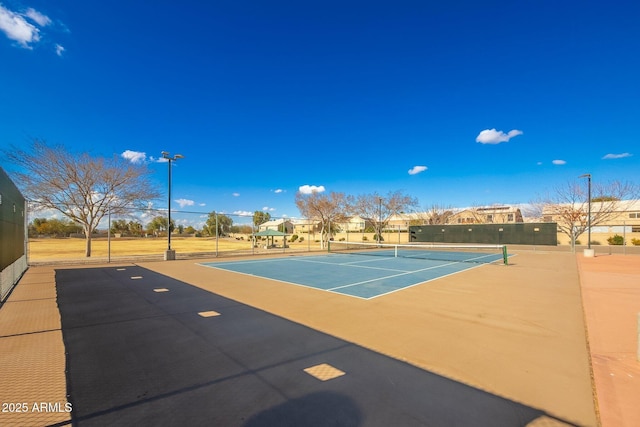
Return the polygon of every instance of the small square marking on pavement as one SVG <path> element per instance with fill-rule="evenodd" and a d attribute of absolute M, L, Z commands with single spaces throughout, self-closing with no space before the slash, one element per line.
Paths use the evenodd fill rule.
<path fill-rule="evenodd" d="M 202 317 L 211 317 L 218 316 L 221 314 L 215 311 L 204 311 L 202 312 L 198 312 L 198 316 L 199 315 Z"/>
<path fill-rule="evenodd" d="M 305 372 L 314 377 L 322 381 L 327 381 L 344 375 L 346 373 L 330 365 L 326 364 L 320 364 L 304 369 Z"/>
<path fill-rule="evenodd" d="M 132 276 L 131 279 L 134 280 L 142 279 L 144 277 L 140 276 Z"/>
<path fill-rule="evenodd" d="M 157 288 L 153 289 L 153 291 L 158 293 L 163 292 L 169 292 L 169 289 L 165 288 Z"/>

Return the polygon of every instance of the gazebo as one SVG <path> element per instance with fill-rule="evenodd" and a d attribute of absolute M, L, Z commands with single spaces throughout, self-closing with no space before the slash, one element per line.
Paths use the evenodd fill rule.
<path fill-rule="evenodd" d="M 268 229 L 253 234 L 254 237 L 267 237 L 267 247 L 271 247 L 275 246 L 274 241 L 274 237 L 283 237 L 283 246 L 286 246 L 286 239 L 287 233 L 275 230 Z M 269 238 L 271 238 L 271 244 L 269 244 Z"/>

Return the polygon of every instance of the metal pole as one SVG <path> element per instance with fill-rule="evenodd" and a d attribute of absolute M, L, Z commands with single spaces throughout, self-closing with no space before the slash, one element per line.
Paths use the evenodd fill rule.
<path fill-rule="evenodd" d="M 168 235 L 168 249 L 170 252 L 171 248 L 171 165 L 172 159 L 168 159 L 168 223 L 167 227 Z"/>
<path fill-rule="evenodd" d="M 216 257 L 218 257 L 218 248 L 219 236 L 218 227 L 219 229 L 218 220 L 218 216 L 217 211 L 215 217 L 216 236 Z"/>
<path fill-rule="evenodd" d="M 588 225 L 588 249 L 591 249 L 591 176 L 592 175 L 588 174 Z"/>
<path fill-rule="evenodd" d="M 381 234 L 381 230 L 382 210 L 382 199 L 383 198 L 379 197 L 379 215 L 377 229 L 377 236 L 376 238 L 379 245 L 380 243 Z"/>
<path fill-rule="evenodd" d="M 111 259 L 111 212 L 109 208 L 108 213 L 108 263 L 110 263 Z"/>
<path fill-rule="evenodd" d="M 180 154 L 177 154 L 171 157 L 168 152 L 162 151 L 161 153 L 164 159 L 168 160 L 168 222 L 167 227 L 168 241 L 167 239 L 168 245 L 167 250 L 165 256 L 165 260 L 175 260 L 175 252 L 171 250 L 171 198 L 172 180 L 171 176 L 172 172 L 172 162 L 176 160 L 185 157 Z"/>

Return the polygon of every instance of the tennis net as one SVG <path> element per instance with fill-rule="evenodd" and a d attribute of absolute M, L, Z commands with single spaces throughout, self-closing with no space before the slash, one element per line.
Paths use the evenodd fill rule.
<path fill-rule="evenodd" d="M 363 242 L 329 241 L 328 248 L 329 253 L 341 253 L 387 257 L 396 257 L 462 262 L 483 263 L 491 263 L 499 260 L 508 265 L 507 247 L 503 245 L 459 245 L 413 244 L 391 244 Z"/>

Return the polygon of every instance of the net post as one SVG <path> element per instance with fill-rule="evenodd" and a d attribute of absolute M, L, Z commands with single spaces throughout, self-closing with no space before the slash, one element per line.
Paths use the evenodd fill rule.
<path fill-rule="evenodd" d="M 505 265 L 508 265 L 508 258 L 507 247 L 505 244 L 503 247 L 502 245 L 503 261 Z"/>
<path fill-rule="evenodd" d="M 327 242 L 327 252 L 330 253 L 331 251 L 331 242 L 329 239 Z"/>
<path fill-rule="evenodd" d="M 398 245 L 394 246 L 394 257 L 397 258 L 398 256 L 398 246 L 396 246 Z"/>

